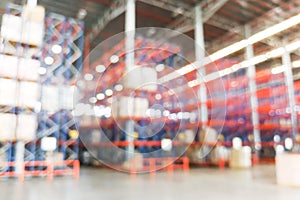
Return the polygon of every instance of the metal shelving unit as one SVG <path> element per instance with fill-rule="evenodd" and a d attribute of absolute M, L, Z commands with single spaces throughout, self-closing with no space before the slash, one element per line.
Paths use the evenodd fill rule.
<path fill-rule="evenodd" d="M 35 77 L 34 81 L 26 79 L 27 83 L 36 84 L 36 94 L 35 102 L 27 106 L 1 106 L 1 114 L 6 113 L 15 114 L 19 116 L 26 114 L 34 116 L 36 125 L 33 138 L 28 140 L 21 140 L 17 137 L 10 140 L 1 140 L 0 153 L 5 159 L 1 160 L 1 166 L 8 166 L 1 169 L 0 175 L 4 177 L 18 177 L 22 179 L 27 176 L 46 176 L 50 179 L 55 175 L 73 174 L 77 178 L 79 172 L 78 149 L 78 132 L 75 130 L 78 125 L 78 119 L 74 118 L 72 114 L 72 110 L 77 98 L 76 93 L 75 79 L 82 70 L 83 44 L 83 22 L 56 14 L 51 13 L 46 15 L 45 19 L 40 22 L 44 25 L 39 29 L 44 30 L 42 38 L 43 42 L 38 46 L 10 40 L 4 38 L 1 45 L 1 56 L 9 56 L 17 59 L 17 75 L 12 79 L 19 82 L 24 81 L 20 77 L 25 70 L 20 67 L 26 67 L 26 71 L 32 68 L 24 61 L 29 60 L 38 64 L 34 71 L 31 70 L 31 76 Z M 43 142 L 43 138 L 52 137 L 56 138 L 56 143 L 57 147 L 54 154 L 61 154 L 62 156 L 58 158 L 50 158 L 42 148 Z M 24 7 L 18 5 L 8 4 L 6 13 L 10 16 L 20 17 L 20 20 L 24 20 Z M 19 96 L 15 97 L 16 101 L 25 105 L 27 97 L 21 95 L 25 92 L 23 88 L 19 88 Z M 18 145 L 20 141 L 24 144 L 24 152 L 20 151 Z M 33 30 L 25 30 L 30 34 L 34 35 Z M 17 129 L 22 121 L 14 125 Z M 2 76 L 1 80 L 8 78 Z M 33 92 L 30 87 L 28 91 Z M 21 65 L 23 60 L 25 64 Z M 28 98 L 32 97 L 27 94 Z"/>

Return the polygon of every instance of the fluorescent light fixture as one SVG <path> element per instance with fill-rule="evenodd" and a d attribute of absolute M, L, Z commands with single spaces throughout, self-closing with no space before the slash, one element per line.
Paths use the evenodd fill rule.
<path fill-rule="evenodd" d="M 202 64 L 198 66 L 197 62 L 192 63 L 173 72 L 160 78 L 158 81 L 160 84 L 163 83 L 167 82 L 190 72 L 201 67 L 202 66 L 208 64 L 225 57 L 240 50 L 244 48 L 249 44 L 253 44 L 274 35 L 290 28 L 300 23 L 300 14 L 297 15 L 292 17 L 279 23 L 268 28 L 253 35 L 247 39 L 242 40 L 217 51 L 209 56 L 203 59 Z M 287 51 L 294 51 L 291 49 L 296 49 L 298 45 L 299 44 L 294 44 L 286 47 Z M 281 49 L 277 49 L 278 53 L 279 55 L 280 53 L 279 52 L 283 50 Z M 271 55 L 272 57 L 276 55 L 277 52 L 275 50 L 274 55 Z"/>
<path fill-rule="evenodd" d="M 300 46 L 300 40 L 299 40 L 286 45 L 286 47 L 281 47 L 273 50 L 264 54 L 256 56 L 249 60 L 244 61 L 240 63 L 236 64 L 228 68 L 209 74 L 204 77 L 204 81 L 207 82 L 215 80 L 222 77 L 230 74 L 233 73 L 239 69 L 247 68 L 247 67 L 261 63 L 269 59 L 269 58 L 273 58 L 278 57 L 283 55 L 285 51 L 291 52 L 297 50 Z M 277 66 L 272 69 L 272 74 L 276 74 L 284 72 L 286 68 L 286 66 Z M 201 84 L 201 80 L 193 80 L 187 83 L 189 87 L 194 87 Z M 293 68 L 295 68 L 300 67 L 300 60 L 298 61 L 294 61 L 292 64 Z"/>
<path fill-rule="evenodd" d="M 285 46 L 286 51 L 291 52 L 297 50 L 300 46 L 300 40 L 298 40 L 298 41 L 291 43 L 287 45 L 286 44 L 286 48 Z"/>
<path fill-rule="evenodd" d="M 283 66 L 278 66 L 271 69 L 271 73 L 273 74 L 277 74 L 282 73 L 287 69 L 287 66 L 285 65 L 281 65 Z"/>
<path fill-rule="evenodd" d="M 243 40 L 228 46 L 210 55 L 209 57 L 211 60 L 211 62 L 213 62 L 220 59 L 221 58 L 222 58 L 238 51 L 246 47 L 248 44 L 247 40 L 245 40 L 247 39 Z"/>
<path fill-rule="evenodd" d="M 300 23 L 300 14 L 297 15 L 292 17 L 279 23 L 268 28 L 262 31 L 255 34 L 249 38 L 248 37 L 248 42 L 251 44 L 253 44 L 262 40 L 269 37 L 281 32 L 294 26 Z"/>
<path fill-rule="evenodd" d="M 293 69 L 294 68 L 299 68 L 300 66 L 300 60 L 299 60 L 292 62 Z"/>
<path fill-rule="evenodd" d="M 97 71 L 95 72 L 101 73 L 105 71 L 106 67 L 103 65 L 98 65 L 99 66 L 96 66 L 95 70 Z"/>
<path fill-rule="evenodd" d="M 94 77 L 93 76 L 92 74 L 88 73 L 84 75 L 84 79 L 88 81 L 92 81 Z"/>

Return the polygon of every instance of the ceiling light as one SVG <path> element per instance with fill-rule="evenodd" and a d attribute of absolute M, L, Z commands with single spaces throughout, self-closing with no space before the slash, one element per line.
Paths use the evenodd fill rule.
<path fill-rule="evenodd" d="M 86 17 L 87 13 L 88 12 L 84 9 L 79 9 L 78 13 L 77 14 L 77 18 L 81 20 L 82 20 Z"/>
<path fill-rule="evenodd" d="M 123 89 L 123 85 L 119 84 L 118 84 L 114 86 L 114 89 L 119 92 L 120 91 L 124 90 Z"/>
<path fill-rule="evenodd" d="M 105 92 L 105 93 L 107 96 L 111 96 L 113 93 L 114 92 L 110 89 L 107 89 Z"/>
<path fill-rule="evenodd" d="M 293 69 L 294 68 L 299 68 L 300 66 L 300 60 L 299 60 L 292 62 Z"/>
<path fill-rule="evenodd" d="M 84 75 L 84 79 L 88 81 L 94 80 L 92 79 L 94 78 L 92 74 L 87 73 L 87 74 Z"/>
<path fill-rule="evenodd" d="M 56 44 L 54 45 L 53 45 L 51 49 L 54 54 L 60 54 L 62 51 L 62 47 L 60 45 Z"/>
<path fill-rule="evenodd" d="M 102 93 L 98 93 L 96 96 L 97 99 L 99 100 L 103 100 L 105 97 L 106 96 Z"/>
<path fill-rule="evenodd" d="M 116 55 L 112 55 L 110 58 L 110 62 L 113 63 L 117 63 L 119 61 L 119 57 Z"/>
<path fill-rule="evenodd" d="M 100 73 L 104 72 L 106 68 L 105 67 L 104 65 L 98 65 L 97 67 L 96 65 L 96 69 L 95 67 L 96 72 Z"/>
<path fill-rule="evenodd" d="M 45 75 L 47 72 L 46 68 L 42 67 L 39 67 L 38 69 L 38 73 L 41 75 Z"/>
<path fill-rule="evenodd" d="M 272 68 L 271 72 L 272 74 L 276 74 L 283 73 L 287 68 L 287 66 L 285 65 L 281 65 L 283 66 L 279 66 Z"/>
<path fill-rule="evenodd" d="M 89 97 L 89 102 L 94 104 L 95 103 L 97 102 L 97 98 L 95 97 L 91 97 L 90 99 Z"/>
<path fill-rule="evenodd" d="M 209 56 L 210 57 L 205 57 L 201 63 L 200 65 L 197 61 L 186 66 L 178 70 L 160 78 L 158 83 L 164 83 L 174 79 L 190 72 L 204 65 L 208 64 L 225 57 L 240 50 L 244 48 L 249 44 L 253 44 L 274 35 L 300 23 L 300 14 L 297 15 L 281 22 L 268 28 L 253 35 L 247 39 L 242 40 L 217 51 Z M 293 46 L 289 46 L 290 49 L 294 49 L 297 47 Z M 196 68 L 194 67 L 192 66 L 196 66 Z M 288 47 L 287 50 L 289 51 Z"/>
<path fill-rule="evenodd" d="M 52 57 L 48 56 L 47 57 L 46 56 L 44 60 L 45 64 L 50 65 L 52 65 L 54 63 L 54 59 Z"/>
<path fill-rule="evenodd" d="M 297 15 L 292 17 L 279 23 L 272 26 L 260 32 L 255 34 L 248 39 L 248 41 L 252 44 L 253 44 L 264 39 L 276 34 L 292 27 L 300 23 L 300 14 Z"/>
<path fill-rule="evenodd" d="M 164 70 L 165 66 L 164 64 L 158 64 L 156 67 L 156 71 L 158 72 L 162 72 Z"/>

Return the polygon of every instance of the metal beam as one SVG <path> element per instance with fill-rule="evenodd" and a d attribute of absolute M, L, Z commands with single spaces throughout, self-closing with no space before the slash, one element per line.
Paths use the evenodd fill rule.
<path fill-rule="evenodd" d="M 149 5 L 155 6 L 168 11 L 176 13 L 177 11 L 177 14 L 181 14 L 187 17 L 191 17 L 194 15 L 192 14 L 194 13 L 190 12 L 191 8 L 189 4 L 184 3 L 184 1 L 179 1 L 174 4 L 174 0 L 138 0 L 139 1 Z"/>
<path fill-rule="evenodd" d="M 256 67 L 255 65 L 251 65 L 247 68 L 248 84 L 248 85 L 250 93 L 251 115 L 252 119 L 253 131 L 254 141 L 256 153 L 261 149 L 261 138 L 259 126 L 258 102 L 257 95 L 257 87 L 255 78 L 256 74 Z M 245 57 L 246 60 L 250 60 L 253 59 L 254 55 L 254 51 L 253 46 L 252 44 L 248 44 L 246 48 L 246 52 Z M 246 39 L 250 37 L 251 37 L 251 29 L 249 25 L 245 25 L 245 37 Z"/>
<path fill-rule="evenodd" d="M 116 0 L 112 2 L 112 6 L 109 9 L 104 12 L 103 16 L 98 19 L 97 23 L 93 26 L 92 31 L 87 36 L 90 40 L 91 41 L 103 30 L 108 23 L 119 16 L 123 13 L 124 13 L 126 9 L 125 6 L 125 1 L 123 0 Z"/>
<path fill-rule="evenodd" d="M 195 52 L 196 62 L 201 62 L 205 57 L 204 35 L 203 26 L 202 13 L 202 9 L 200 4 L 195 7 Z M 207 127 L 208 117 L 207 98 L 207 90 L 203 80 L 203 76 L 204 78 L 206 74 L 205 68 L 201 67 L 197 72 L 197 79 L 201 82 L 200 87 L 198 93 L 199 98 L 201 102 L 200 117 L 202 125 L 205 129 L 206 125 Z"/>
<path fill-rule="evenodd" d="M 125 48 L 126 52 L 125 63 L 126 71 L 130 73 L 130 71 L 134 68 L 135 64 L 135 56 L 134 52 L 135 38 L 135 29 L 136 25 L 135 23 L 136 19 L 135 4 L 135 0 L 128 0 L 126 1 L 126 5 L 125 26 Z M 126 141 L 130 142 L 129 143 L 129 146 L 127 148 L 127 159 L 129 159 L 133 158 L 134 154 L 134 147 L 133 143 L 134 139 L 133 135 L 135 122 L 131 119 L 129 119 L 126 123 L 125 127 L 126 131 Z M 134 110 L 130 110 L 131 113 Z M 126 80 L 129 81 L 131 80 Z"/>
<path fill-rule="evenodd" d="M 244 25 L 236 25 L 232 27 L 231 27 L 227 25 L 232 23 L 232 22 L 223 18 L 222 21 L 224 25 L 216 23 L 212 24 L 213 25 L 220 28 L 227 29 L 228 33 L 219 38 L 219 39 L 207 44 L 209 46 L 214 47 L 218 46 L 220 48 L 227 46 L 235 41 L 229 41 L 228 38 L 232 38 L 232 33 L 236 33 L 241 36 L 242 36 L 243 39 L 244 33 Z M 258 23 L 263 21 L 266 22 L 266 16 L 275 16 L 271 18 L 276 20 L 277 21 L 281 21 L 290 16 L 282 16 L 278 13 L 279 9 L 282 13 L 286 13 L 280 8 L 282 7 L 276 7 L 267 12 L 263 15 L 251 21 L 246 25 L 248 25 L 252 26 L 252 24 L 259 24 L 259 27 L 255 28 L 258 30 L 253 30 L 252 32 L 254 33 L 264 29 L 271 26 L 274 22 L 273 20 L 269 20 L 268 23 Z M 262 41 L 260 41 L 270 46 L 275 47 L 283 46 L 281 39 L 275 36 L 274 36 Z M 300 12 L 300 8 L 294 8 L 296 9 L 292 12 L 298 13 Z M 222 46 L 220 46 L 220 41 L 222 41 Z M 212 49 L 212 51 L 213 51 L 218 49 Z M 217 17 L 215 14 L 214 18 Z M 226 43 L 223 41 L 227 41 Z"/>
<path fill-rule="evenodd" d="M 207 23 L 210 18 L 227 2 L 229 1 L 227 0 L 220 0 L 216 2 L 215 0 L 206 0 L 208 1 L 204 1 L 200 4 L 201 6 L 203 11 L 202 14 L 202 19 L 203 23 Z M 176 31 L 185 31 L 181 33 L 183 33 L 188 32 L 194 30 L 194 26 L 193 21 L 191 18 L 193 18 L 194 14 L 189 12 L 188 12 L 168 26 L 168 28 L 175 28 Z M 181 24 L 181 26 L 179 26 L 177 25 Z"/>
<path fill-rule="evenodd" d="M 291 60 L 290 53 L 285 50 L 285 52 L 282 58 L 282 61 L 283 63 L 286 68 L 284 72 L 285 78 L 285 82 L 287 89 L 288 94 L 288 98 L 289 106 L 291 114 L 291 119 L 292 131 L 293 139 L 295 140 L 298 134 L 298 129 L 297 114 L 295 108 L 296 104 L 295 99 L 294 81 L 293 78 L 292 65 Z"/>

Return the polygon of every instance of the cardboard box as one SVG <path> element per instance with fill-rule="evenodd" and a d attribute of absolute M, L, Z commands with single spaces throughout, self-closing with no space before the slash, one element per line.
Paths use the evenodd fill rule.
<path fill-rule="evenodd" d="M 276 157 L 276 172 L 277 182 L 279 185 L 300 187 L 300 154 L 288 153 L 284 153 L 286 154 L 278 154 Z"/>
<path fill-rule="evenodd" d="M 0 105 L 12 106 L 16 106 L 17 101 L 16 97 L 17 99 L 16 93 L 17 95 L 17 83 L 15 80 L 5 79 L 0 79 Z"/>
<path fill-rule="evenodd" d="M 16 123 L 16 119 L 17 121 L 16 115 L 8 113 L 1 113 L 0 116 L 0 141 L 10 141 L 15 139 Z"/>

